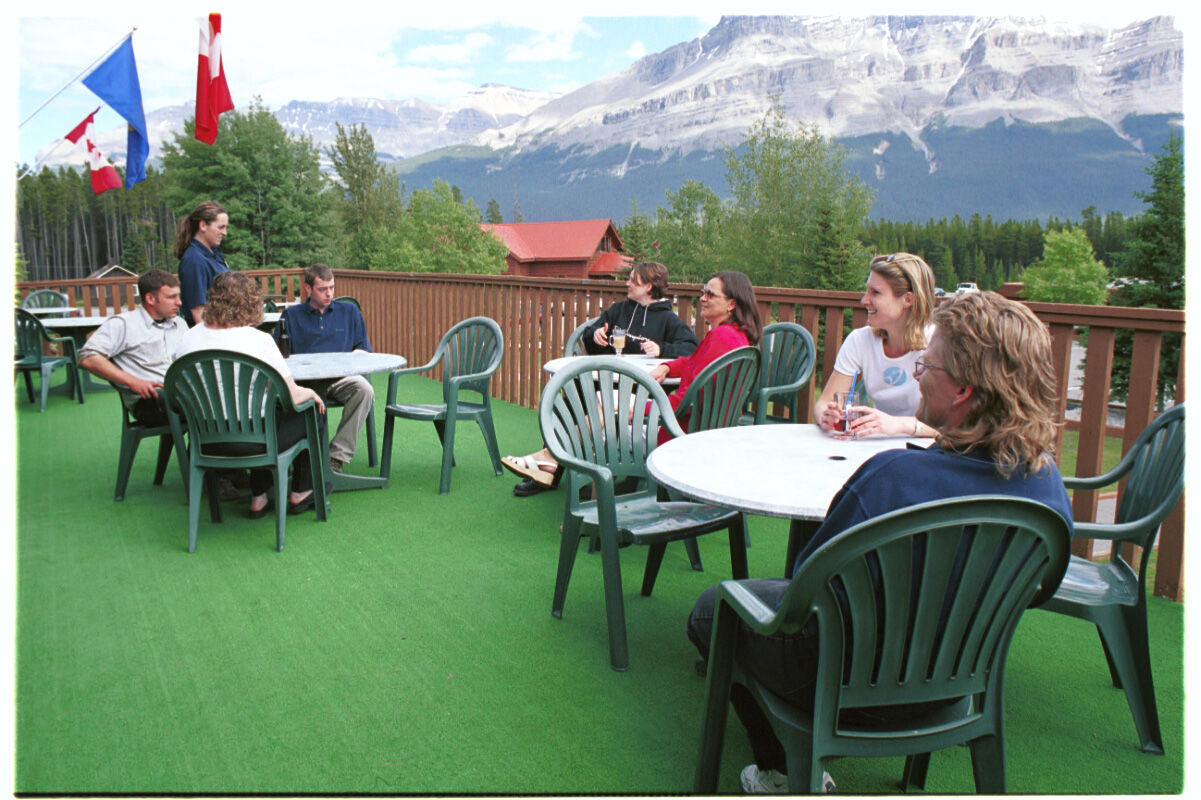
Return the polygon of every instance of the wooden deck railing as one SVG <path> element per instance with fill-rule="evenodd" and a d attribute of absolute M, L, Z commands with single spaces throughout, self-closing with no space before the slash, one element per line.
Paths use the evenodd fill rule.
<path fill-rule="evenodd" d="M 361 305 L 375 350 L 404 354 L 413 365 L 427 362 L 444 331 L 459 320 L 480 314 L 495 319 L 503 330 L 506 345 L 503 362 L 492 384 L 495 397 L 535 409 L 547 377 L 540 368 L 545 360 L 561 355 L 566 338 L 580 324 L 596 316 L 606 305 L 625 297 L 624 285 L 619 282 L 467 275 L 448 275 L 338 270 L 336 295 L 355 297 Z M 1161 341 L 1165 333 L 1184 333 L 1184 311 L 1040 303 L 1027 304 L 1051 328 L 1055 367 L 1059 383 L 1058 419 L 1065 422 L 1072 344 L 1084 326 L 1088 329 L 1086 369 L 1081 389 L 1079 421 L 1066 421 L 1065 427 L 1079 432 L 1076 475 L 1099 474 L 1105 435 L 1122 436 L 1124 451 L 1154 416 Z M 818 370 L 802 392 L 800 405 L 808 422 L 820 381 L 832 368 L 847 324 L 856 328 L 866 323 L 866 312 L 858 305 L 859 293 L 757 287 L 756 291 L 764 321 L 796 321 L 810 331 L 819 345 Z M 22 295 L 41 287 L 62 290 L 89 314 L 107 314 L 136 305 L 131 279 L 22 282 L 18 288 Z M 1179 600 L 1182 592 L 1184 527 L 1183 498 L 1162 528 L 1158 546 L 1155 594 Z M 1115 335 L 1120 330 L 1131 330 L 1134 348 L 1124 428 L 1108 425 L 1109 385 Z M 299 293 L 299 270 L 254 270 L 265 293 L 292 299 Z M 678 284 L 671 287 L 678 314 L 703 337 L 705 327 L 696 310 L 700 284 Z M 1094 520 L 1098 497 L 1096 491 L 1077 491 L 1072 499 L 1076 520 Z M 1176 402 L 1184 401 L 1184 361 L 1182 357 Z M 1080 541 L 1077 552 L 1097 556 L 1087 541 Z"/>

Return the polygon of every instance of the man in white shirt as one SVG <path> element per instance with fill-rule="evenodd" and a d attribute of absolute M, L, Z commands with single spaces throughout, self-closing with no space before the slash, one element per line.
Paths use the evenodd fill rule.
<path fill-rule="evenodd" d="M 119 314 L 105 321 L 78 352 L 78 365 L 99 377 L 128 389 L 121 393 L 123 403 L 137 422 L 150 426 L 167 425 L 165 409 L 159 390 L 174 353 L 188 326 L 178 315 L 181 303 L 179 279 L 173 274 L 160 269 L 153 269 L 138 277 L 138 289 L 142 304 L 139 308 Z"/>

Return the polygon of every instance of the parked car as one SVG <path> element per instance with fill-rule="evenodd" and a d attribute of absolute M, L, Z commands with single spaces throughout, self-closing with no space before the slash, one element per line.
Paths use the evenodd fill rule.
<path fill-rule="evenodd" d="M 959 295 L 979 291 L 977 285 L 972 282 L 964 282 L 958 284 L 956 291 L 956 295 Z"/>

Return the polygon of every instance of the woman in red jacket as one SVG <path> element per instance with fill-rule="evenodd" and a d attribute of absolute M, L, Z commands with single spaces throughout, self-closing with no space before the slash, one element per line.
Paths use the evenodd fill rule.
<path fill-rule="evenodd" d="M 757 345 L 761 337 L 762 325 L 752 285 L 746 275 L 737 271 L 726 270 L 715 273 L 707 282 L 700 295 L 700 314 L 710 328 L 698 347 L 691 355 L 678 358 L 656 367 L 650 374 L 661 383 L 668 377 L 680 377 L 680 385 L 668 397 L 673 410 L 677 409 L 693 380 L 710 363 L 727 352 L 744 346 Z M 682 427 L 687 425 L 687 416 L 679 421 Z"/>

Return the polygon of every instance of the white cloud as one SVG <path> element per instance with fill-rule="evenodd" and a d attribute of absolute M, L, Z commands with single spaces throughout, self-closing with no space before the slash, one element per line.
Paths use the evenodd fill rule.
<path fill-rule="evenodd" d="M 546 20 L 543 26 L 539 27 L 523 42 L 509 46 L 506 50 L 506 60 L 510 62 L 535 62 L 572 61 L 580 58 L 582 53 L 575 48 L 575 40 L 577 36 L 584 35 L 593 38 L 597 33 L 579 18 Z"/>
<path fill-rule="evenodd" d="M 636 60 L 641 58 L 646 55 L 647 51 L 646 46 L 641 41 L 635 40 L 625 52 L 624 54 L 631 59 Z"/>
<path fill-rule="evenodd" d="M 460 41 L 439 45 L 427 45 L 416 47 L 409 51 L 407 60 L 411 62 L 434 62 L 452 64 L 461 64 L 470 63 L 477 55 L 481 51 L 493 44 L 494 40 L 489 34 L 478 32 L 473 32 L 468 34 Z"/>

